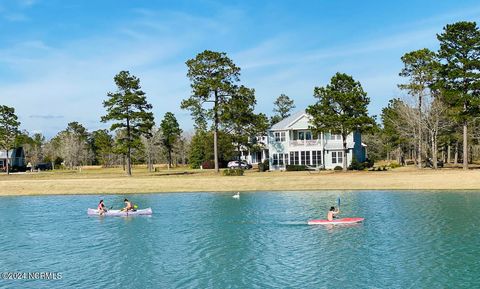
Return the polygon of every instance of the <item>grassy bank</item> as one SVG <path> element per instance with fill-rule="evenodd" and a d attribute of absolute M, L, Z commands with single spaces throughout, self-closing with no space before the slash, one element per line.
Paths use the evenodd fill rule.
<path fill-rule="evenodd" d="M 126 177 L 121 169 L 96 169 L 82 169 L 82 171 L 61 171 L 4 175 L 0 175 L 0 195 L 41 195 L 64 194 L 116 194 L 170 192 L 232 191 L 259 191 L 344 190 L 392 189 L 399 190 L 480 190 L 480 170 L 443 169 L 436 171 L 428 169 L 420 170 L 413 168 L 402 168 L 384 172 L 344 172 L 325 171 L 317 173 L 301 172 L 264 172 L 249 171 L 242 177 L 228 177 L 216 174 L 211 171 L 183 169 L 167 170 L 151 173 L 139 168 L 135 169 L 133 177 Z"/>

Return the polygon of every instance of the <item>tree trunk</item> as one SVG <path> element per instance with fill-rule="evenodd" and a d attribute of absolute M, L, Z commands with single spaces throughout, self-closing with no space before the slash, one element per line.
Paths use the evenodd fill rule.
<path fill-rule="evenodd" d="M 131 168 L 131 149 L 129 145 L 126 159 L 127 161 L 126 165 L 127 171 L 127 175 L 130 176 L 132 175 Z"/>
<path fill-rule="evenodd" d="M 150 172 L 154 171 L 152 169 L 152 161 L 151 152 L 149 152 L 148 155 L 148 161 L 147 159 L 148 165 L 148 171 Z"/>
<path fill-rule="evenodd" d="M 437 141 L 436 132 L 435 132 L 433 133 L 432 134 L 432 157 L 433 167 L 434 169 L 438 169 L 437 160 Z"/>
<path fill-rule="evenodd" d="M 419 111 L 418 128 L 418 168 L 422 169 L 422 95 L 420 92 L 419 99 L 419 104 L 418 109 Z"/>
<path fill-rule="evenodd" d="M 241 157 L 242 153 L 241 152 L 241 148 L 239 144 L 237 144 L 238 156 L 238 168 L 241 169 Z"/>
<path fill-rule="evenodd" d="M 168 161 L 167 159 L 168 165 L 168 169 L 169 171 L 172 165 L 172 159 L 171 148 L 168 148 Z"/>
<path fill-rule="evenodd" d="M 214 114 L 214 158 L 215 172 L 219 173 L 218 153 L 218 126 L 219 122 L 218 115 L 218 93 L 219 92 L 215 91 Z"/>
<path fill-rule="evenodd" d="M 131 168 L 131 138 L 130 125 L 129 118 L 127 118 L 127 156 L 127 175 L 130 176 L 132 175 Z"/>
<path fill-rule="evenodd" d="M 451 146 L 452 145 L 448 144 L 447 149 L 447 161 L 446 161 L 447 163 L 451 163 Z"/>
<path fill-rule="evenodd" d="M 463 128 L 463 169 L 466 170 L 468 169 L 468 145 L 467 141 L 468 134 L 467 136 L 468 131 L 467 126 L 467 121 L 464 121 Z"/>
<path fill-rule="evenodd" d="M 347 145 L 346 136 L 342 134 L 343 142 L 343 147 L 344 151 L 343 158 L 343 172 L 346 172 L 347 170 L 347 151 L 348 153 Z"/>
<path fill-rule="evenodd" d="M 455 167 L 458 163 L 458 141 L 456 141 L 455 146 L 454 162 Z"/>
<path fill-rule="evenodd" d="M 7 147 L 6 152 L 6 158 L 7 156 L 6 161 L 6 170 L 8 176 L 10 172 L 9 169 L 9 162 L 10 164 L 9 157 L 9 151 Z"/>

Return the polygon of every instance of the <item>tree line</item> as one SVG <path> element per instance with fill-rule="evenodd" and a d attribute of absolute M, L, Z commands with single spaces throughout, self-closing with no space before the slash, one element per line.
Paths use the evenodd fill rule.
<path fill-rule="evenodd" d="M 212 166 L 217 172 L 222 164 L 239 156 L 242 150 L 258 151 L 263 148 L 255 136 L 264 135 L 269 127 L 289 116 L 295 105 L 291 98 L 282 93 L 274 102 L 274 114 L 270 118 L 263 113 L 255 113 L 256 99 L 255 90 L 240 83 L 241 70 L 225 53 L 206 50 L 186 62 L 192 94 L 181 102 L 181 108 L 190 111 L 194 124 L 194 133 L 183 132 L 173 113 L 168 112 L 156 127 L 152 108 L 140 86 L 140 79 L 123 70 L 114 77 L 116 91 L 107 93 L 107 99 L 103 102 L 106 112 L 101 121 L 110 124 L 110 129 L 89 132 L 78 122 L 69 123 L 67 128 L 48 141 L 40 134 L 30 135 L 17 129 L 20 125 L 12 107 L 0 106 L 0 148 L 5 149 L 23 145 L 29 161 L 33 163 L 45 160 L 71 168 L 86 164 L 100 164 L 104 166 L 122 165 L 130 176 L 132 163 L 144 163 L 152 171 L 154 163 L 167 163 L 169 167 L 178 164 L 190 164 L 193 168 Z M 392 99 L 381 112 L 381 123 L 377 124 L 374 116 L 370 116 L 367 109 L 370 100 L 360 83 L 351 76 L 343 73 L 336 73 L 326 87 L 315 87 L 313 93 L 315 102 L 306 109 L 311 116 L 311 128 L 314 134 L 329 132 L 341 135 L 345 152 L 348 153 L 346 139 L 351 132 L 358 131 L 365 133 L 364 138 L 369 150 L 369 157 L 379 159 L 396 159 L 403 164 L 410 158 L 421 168 L 428 161 L 435 169 L 439 158 L 449 162 L 453 154 L 454 163 L 462 160 L 465 169 L 480 151 L 474 147 L 479 144 L 480 74 L 480 32 L 475 22 L 458 22 L 445 26 L 442 33 L 438 34 L 439 49 L 435 52 L 425 48 L 407 53 L 401 57 L 404 66 L 398 74 L 406 80 L 398 86 L 406 95 Z M 345 170 L 347 158 L 343 158 Z"/>
<path fill-rule="evenodd" d="M 47 141 L 41 133 L 30 134 L 26 131 L 19 131 L 20 124 L 13 108 L 5 106 L 0 106 L 0 148 L 6 150 L 21 146 L 24 150 L 27 162 L 33 166 L 42 162 L 50 162 L 53 168 L 61 166 L 72 170 L 83 165 L 100 165 L 107 167 L 122 165 L 128 176 L 132 174 L 132 164 L 146 164 L 151 172 L 155 163 L 166 163 L 168 168 L 180 164 L 190 164 L 194 169 L 213 161 L 213 166 L 218 172 L 219 162 L 224 163 L 237 157 L 243 149 L 259 149 L 261 145 L 255 142 L 255 136 L 264 134 L 270 125 L 289 115 L 289 111 L 294 107 L 293 100 L 283 94 L 277 99 L 275 109 L 278 113 L 269 118 L 264 114 L 254 112 L 256 101 L 255 90 L 239 84 L 240 69 L 223 53 L 206 50 L 187 62 L 188 70 L 187 76 L 191 79 L 192 95 L 181 103 L 182 108 L 191 111 L 195 124 L 194 134 L 182 131 L 173 112 L 167 112 L 159 124 L 155 125 L 152 107 L 141 88 L 140 79 L 126 71 L 119 72 L 114 78 L 116 91 L 107 93 L 107 97 L 103 104 L 107 113 L 100 118 L 101 122 L 110 123 L 110 128 L 89 132 L 80 122 L 69 122 L 66 128 Z"/>
<path fill-rule="evenodd" d="M 480 80 L 480 31 L 476 23 L 463 21 L 447 25 L 443 28 L 443 32 L 437 35 L 439 47 L 438 51 L 432 51 L 426 48 L 408 52 L 401 57 L 403 67 L 399 74 L 406 81 L 398 86 L 406 95 L 392 99 L 382 111 L 381 115 L 382 125 L 373 137 L 369 137 L 371 152 L 378 158 L 397 159 L 400 164 L 406 164 L 406 159 L 410 159 L 419 167 L 430 166 L 436 169 L 439 163 L 445 162 L 457 164 L 461 161 L 464 169 L 468 169 L 468 165 L 479 156 L 479 146 Z"/>

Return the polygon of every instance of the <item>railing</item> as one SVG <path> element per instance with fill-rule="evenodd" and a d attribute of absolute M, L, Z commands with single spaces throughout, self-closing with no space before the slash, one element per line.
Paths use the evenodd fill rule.
<path fill-rule="evenodd" d="M 320 141 L 318 140 L 291 140 L 289 143 L 289 145 L 293 147 L 298 146 L 316 146 L 320 144 Z"/>

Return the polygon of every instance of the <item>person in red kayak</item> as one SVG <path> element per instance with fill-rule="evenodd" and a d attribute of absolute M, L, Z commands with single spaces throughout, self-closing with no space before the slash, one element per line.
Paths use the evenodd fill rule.
<path fill-rule="evenodd" d="M 103 199 L 101 201 L 100 199 L 99 205 L 98 203 L 97 209 L 100 215 L 102 215 L 107 212 L 107 208 L 105 207 Z"/>
<path fill-rule="evenodd" d="M 336 208 L 332 206 L 328 212 L 327 215 L 327 220 L 329 221 L 333 221 L 333 220 L 336 216 L 336 215 L 340 213 L 340 210 L 338 209 L 334 209 Z"/>

